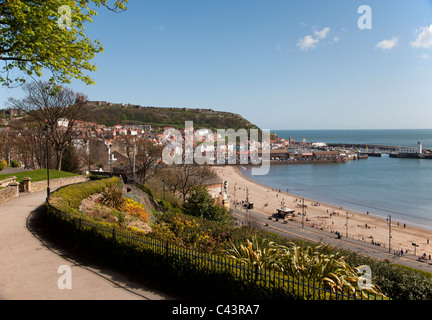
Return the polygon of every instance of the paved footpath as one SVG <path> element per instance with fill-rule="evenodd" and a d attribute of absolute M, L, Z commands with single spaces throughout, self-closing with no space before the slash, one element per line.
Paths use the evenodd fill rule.
<path fill-rule="evenodd" d="M 27 194 L 0 205 L 0 300 L 170 300 L 171 298 L 159 292 L 152 291 L 141 284 L 129 280 L 125 275 L 102 269 L 98 266 L 84 264 L 75 260 L 71 256 L 48 245 L 27 227 L 27 220 L 34 210 L 45 202 L 46 192 Z M 71 274 L 72 289 L 59 289 L 59 280 L 63 280 L 66 275 Z M 59 269 L 60 266 L 68 266 L 70 273 Z M 60 281 L 61 284 L 66 284 L 68 282 Z"/>

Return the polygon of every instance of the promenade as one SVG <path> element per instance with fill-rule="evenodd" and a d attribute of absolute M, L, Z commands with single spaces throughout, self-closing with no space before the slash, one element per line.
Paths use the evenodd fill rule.
<path fill-rule="evenodd" d="M 172 300 L 169 296 L 148 288 L 141 284 L 133 281 L 126 276 L 107 269 L 103 269 L 89 261 L 74 257 L 69 253 L 47 242 L 39 236 L 32 225 L 32 220 L 38 209 L 45 202 L 46 192 L 27 194 L 0 205 L 0 300 Z M 72 289 L 60 289 L 58 283 L 66 273 L 58 273 L 60 266 L 67 266 L 70 270 Z"/>
<path fill-rule="evenodd" d="M 306 225 L 302 227 L 301 223 L 289 221 L 283 224 L 283 220 L 276 221 L 276 219 L 269 220 L 267 214 L 253 210 L 239 209 L 232 208 L 233 214 L 242 223 L 252 223 L 265 230 L 276 233 L 282 236 L 293 239 L 300 239 L 316 243 L 330 244 L 332 247 L 344 249 L 377 259 L 382 260 L 388 259 L 390 262 L 425 271 L 432 273 L 432 266 L 431 262 L 427 260 L 423 262 L 419 261 L 417 256 L 406 254 L 402 256 L 395 256 L 392 251 L 390 254 L 388 248 L 378 246 L 362 241 L 344 237 L 337 239 L 336 235 L 331 233 L 320 230 Z"/>

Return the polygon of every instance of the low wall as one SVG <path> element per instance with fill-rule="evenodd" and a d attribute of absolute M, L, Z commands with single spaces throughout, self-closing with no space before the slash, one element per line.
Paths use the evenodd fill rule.
<path fill-rule="evenodd" d="M 16 177 L 14 176 L 10 176 L 12 177 L 9 177 L 3 180 L 0 180 L 0 187 L 8 187 L 10 184 L 11 183 L 16 181 Z"/>
<path fill-rule="evenodd" d="M 70 177 L 52 180 L 50 180 L 50 188 L 51 192 L 59 188 L 64 186 L 83 182 L 87 181 L 87 180 L 86 176 L 77 176 L 73 177 Z M 47 182 L 45 179 L 44 181 L 34 182 L 31 183 L 31 188 L 30 192 L 35 193 L 33 192 L 38 192 L 43 191 L 47 189 Z"/>
<path fill-rule="evenodd" d="M 17 183 L 14 184 L 5 188 L 0 189 L 0 203 L 3 203 L 13 199 L 17 197 L 19 197 L 19 184 Z"/>
<path fill-rule="evenodd" d="M 20 184 L 16 182 L 10 183 L 10 186 L 0 189 L 0 203 L 3 203 L 18 197 L 20 196 L 20 193 L 27 192 L 33 193 L 43 191 L 47 189 L 47 181 L 41 181 L 32 183 L 31 181 L 27 180 L 28 181 Z M 50 180 L 50 190 L 53 191 L 64 186 L 84 182 L 87 180 L 86 176 L 76 176 L 74 177 L 70 177 Z"/>

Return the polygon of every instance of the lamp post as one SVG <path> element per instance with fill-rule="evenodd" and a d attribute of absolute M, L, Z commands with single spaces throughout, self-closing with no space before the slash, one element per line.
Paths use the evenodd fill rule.
<path fill-rule="evenodd" d="M 388 224 L 389 228 L 389 254 L 391 251 L 391 215 L 389 215 L 389 217 L 387 219 Z"/>
<path fill-rule="evenodd" d="M 110 173 L 112 177 L 112 152 L 111 154 L 112 149 L 112 145 L 110 143 L 109 146 L 109 161 Z"/>
<path fill-rule="evenodd" d="M 349 218 L 349 214 L 350 213 L 346 212 L 346 238 L 348 238 L 348 234 L 349 226 L 348 228 Z"/>
<path fill-rule="evenodd" d="M 304 228 L 304 198 L 302 198 L 302 228 Z"/>
<path fill-rule="evenodd" d="M 136 144 L 134 144 L 133 155 L 133 180 L 135 184 L 136 178 Z"/>
<path fill-rule="evenodd" d="M 50 128 L 47 126 L 45 126 L 44 130 L 46 138 L 46 159 L 47 177 L 47 200 L 49 199 L 50 193 L 50 185 L 49 166 L 49 146 L 48 142 L 49 138 Z"/>

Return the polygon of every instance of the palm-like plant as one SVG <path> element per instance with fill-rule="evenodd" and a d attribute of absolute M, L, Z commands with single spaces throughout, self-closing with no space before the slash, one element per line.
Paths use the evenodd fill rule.
<path fill-rule="evenodd" d="M 364 296 L 366 291 L 376 295 L 383 295 L 379 288 L 371 282 L 368 286 L 361 286 L 363 279 L 363 275 L 359 274 L 359 268 L 353 268 L 345 261 L 343 257 L 337 255 L 332 252 L 326 253 L 330 251 L 328 246 L 311 246 L 303 247 L 292 244 L 284 247 L 281 262 L 279 265 L 280 270 L 290 276 L 297 277 L 301 277 L 321 283 L 328 289 L 334 292 L 346 292 L 354 295 L 358 297 Z"/>
<path fill-rule="evenodd" d="M 280 254 L 282 251 L 281 247 L 270 241 L 266 239 L 259 241 L 255 235 L 251 240 L 247 239 L 246 243 L 236 246 L 232 244 L 232 248 L 227 250 L 226 253 L 228 256 L 236 260 L 245 265 L 252 267 L 256 270 L 256 268 L 260 271 L 265 269 L 276 268 L 279 263 L 278 261 L 281 255 Z"/>
<path fill-rule="evenodd" d="M 365 290 L 373 294 L 383 296 L 382 292 L 376 285 L 369 283 L 366 287 L 361 285 L 364 278 L 359 273 L 359 268 L 353 268 L 340 256 L 330 251 L 328 246 L 299 246 L 293 243 L 289 243 L 285 246 L 279 245 L 266 239 L 259 240 L 255 235 L 251 240 L 247 240 L 246 243 L 238 246 L 233 245 L 231 249 L 227 250 L 227 254 L 232 258 L 248 266 L 260 271 L 267 269 L 274 269 L 283 272 L 290 277 L 307 279 L 318 284 L 320 283 L 333 292 L 346 292 L 359 298 L 366 295 Z"/>

